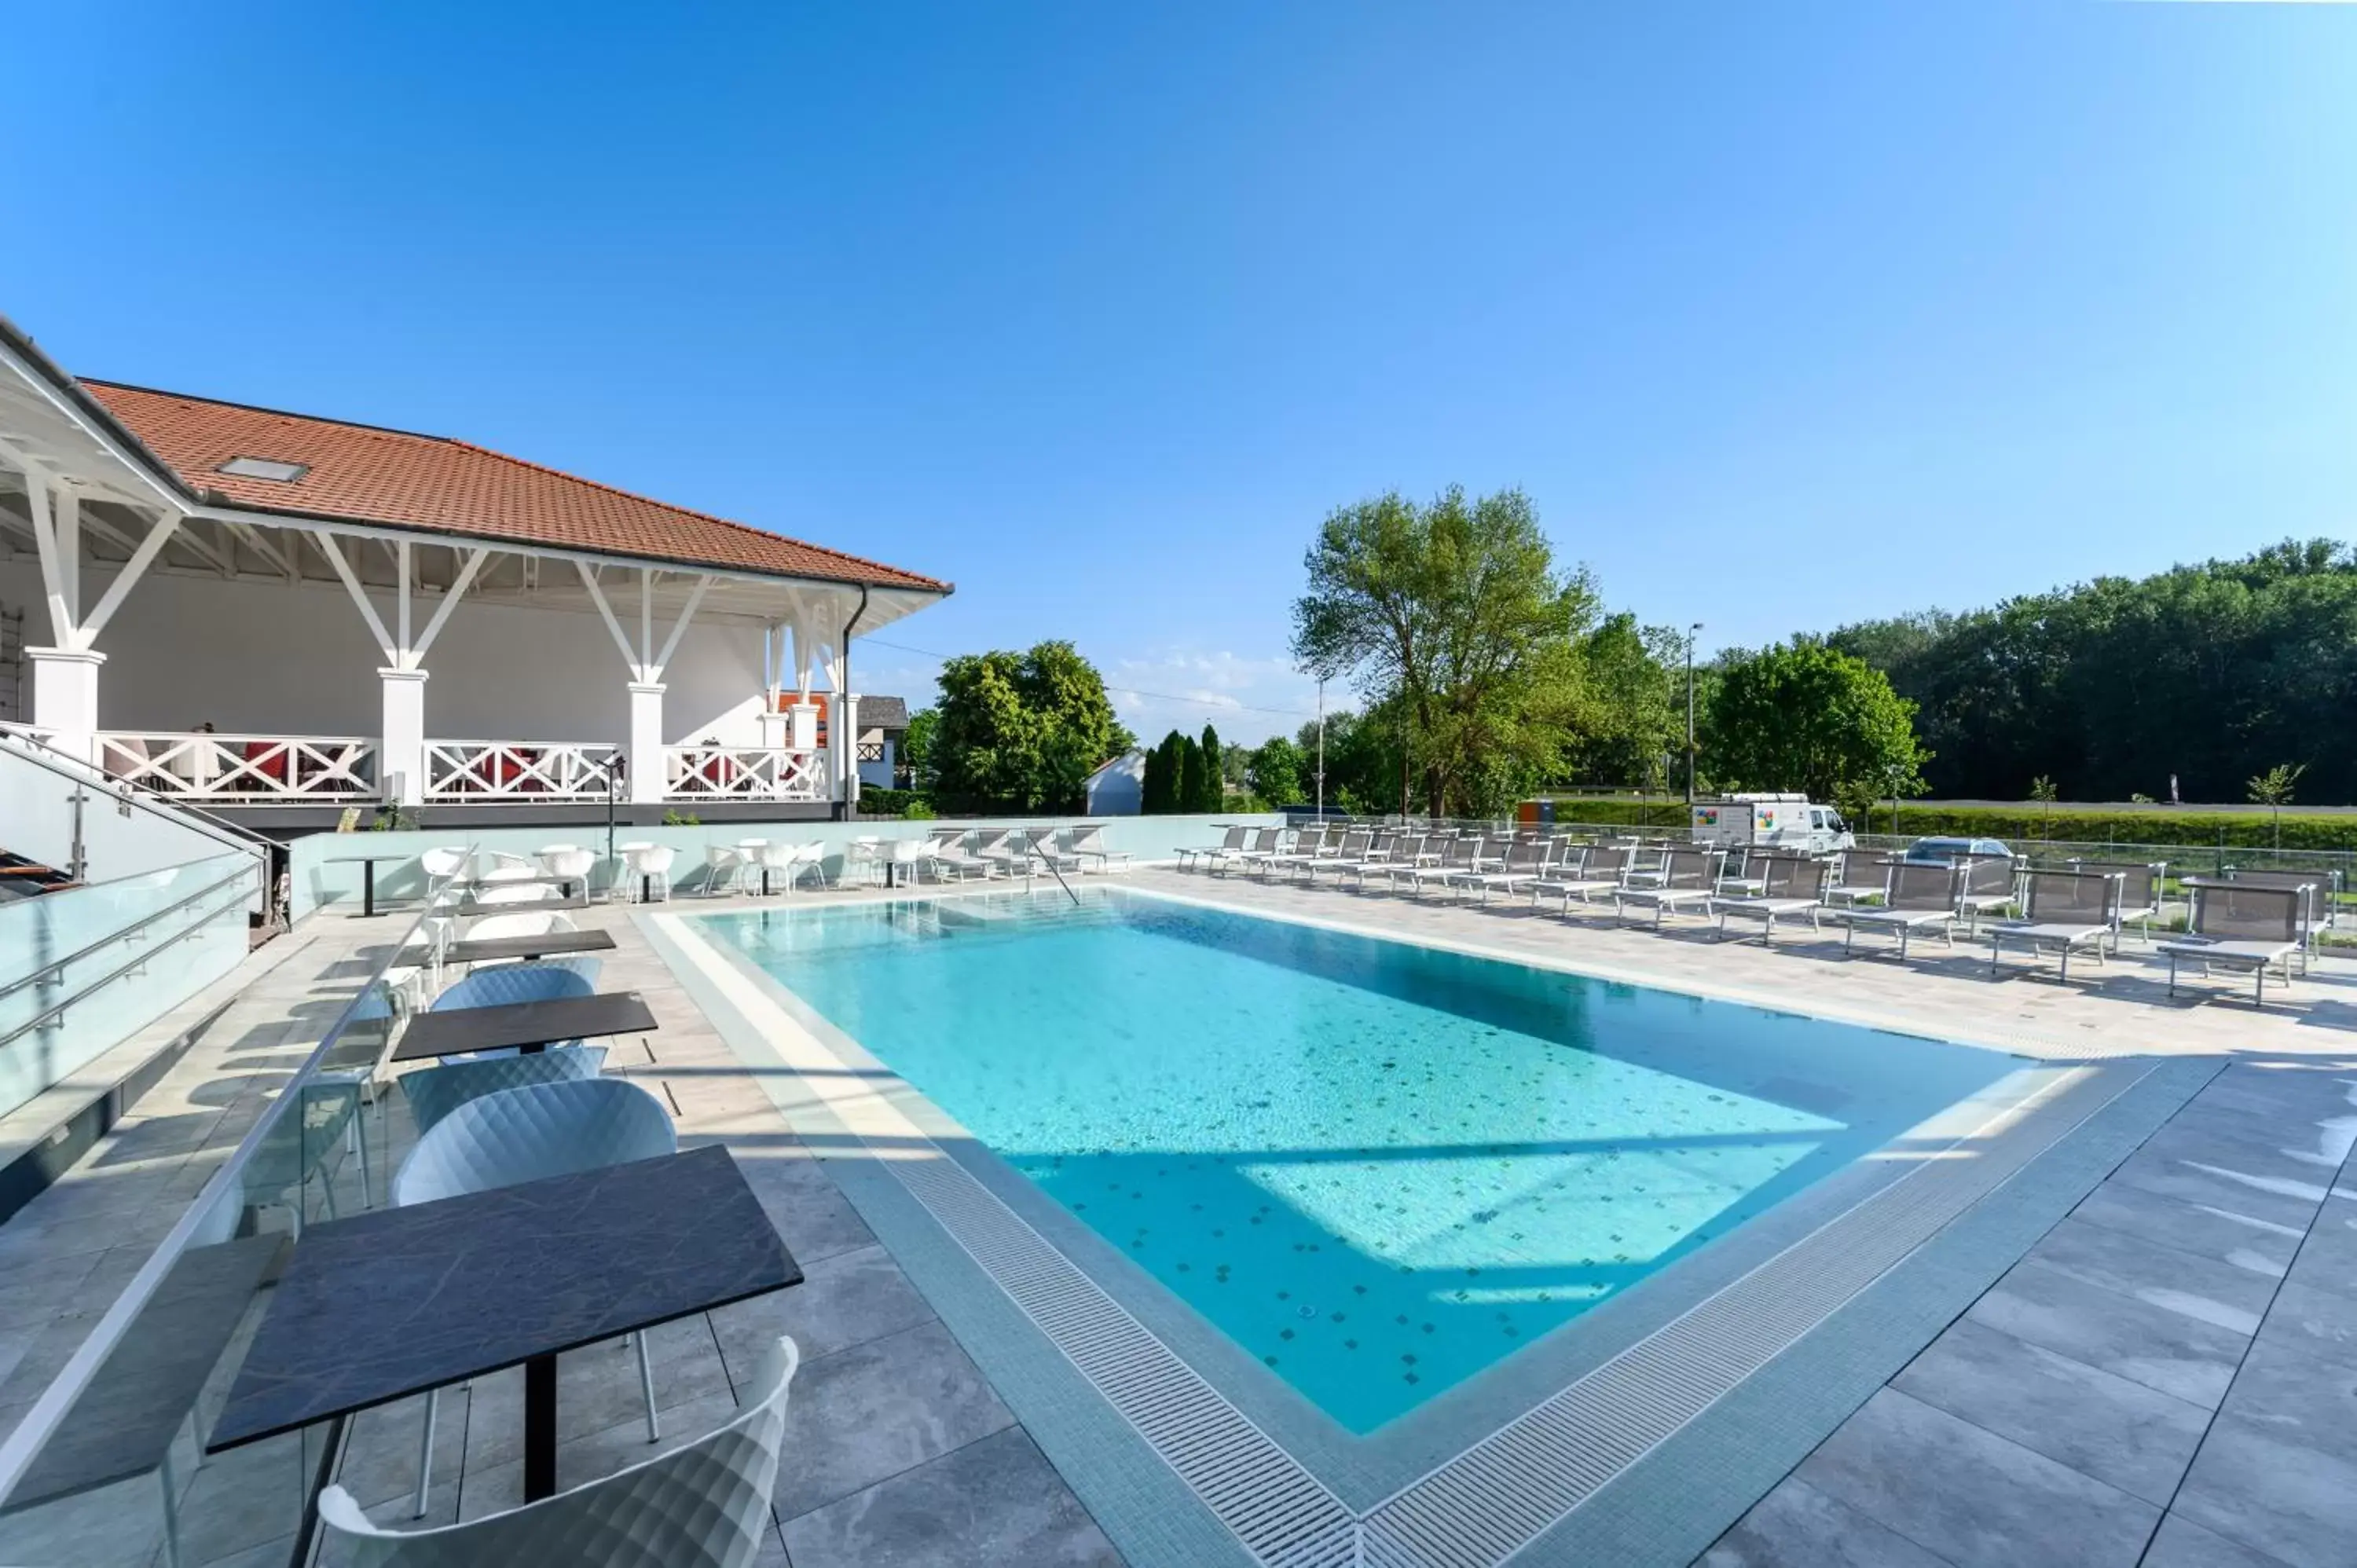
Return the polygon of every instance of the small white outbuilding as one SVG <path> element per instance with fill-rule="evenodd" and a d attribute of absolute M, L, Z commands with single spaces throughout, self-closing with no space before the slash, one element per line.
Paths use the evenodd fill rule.
<path fill-rule="evenodd" d="M 1086 781 L 1085 812 L 1089 817 L 1135 815 L 1142 811 L 1143 779 L 1146 755 L 1144 749 L 1134 747 L 1098 768 Z"/>

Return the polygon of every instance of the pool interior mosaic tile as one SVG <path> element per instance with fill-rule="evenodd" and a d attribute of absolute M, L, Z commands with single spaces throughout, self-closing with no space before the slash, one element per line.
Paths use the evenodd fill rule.
<path fill-rule="evenodd" d="M 1493 1364 L 1999 1078 L 2018 1063 L 1994 1052 L 1114 892 L 1077 908 L 1036 898 L 915 902 L 720 917 L 716 929 L 1348 1431 L 1368 1434 Z"/>

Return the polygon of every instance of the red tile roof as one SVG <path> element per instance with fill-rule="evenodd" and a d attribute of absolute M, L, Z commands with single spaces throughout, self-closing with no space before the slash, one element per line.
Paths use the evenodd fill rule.
<path fill-rule="evenodd" d="M 80 383 L 192 489 L 253 510 L 429 531 L 696 566 L 943 593 L 950 584 L 865 559 L 629 493 L 457 440 L 296 414 L 84 378 Z M 309 470 L 292 483 L 219 473 L 220 465 L 238 456 L 307 465 Z"/>

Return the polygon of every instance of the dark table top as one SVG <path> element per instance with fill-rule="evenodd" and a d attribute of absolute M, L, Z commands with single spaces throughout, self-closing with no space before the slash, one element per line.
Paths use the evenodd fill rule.
<path fill-rule="evenodd" d="M 417 851 L 392 851 L 375 853 L 331 856 L 326 858 L 326 864 L 347 864 L 375 863 L 416 858 Z"/>
<path fill-rule="evenodd" d="M 624 1034 L 654 1032 L 660 1026 L 638 993 L 607 993 L 550 1000 L 426 1012 L 410 1019 L 391 1060 L 411 1061 L 478 1051 L 546 1045 L 559 1041 Z"/>
<path fill-rule="evenodd" d="M 312 1225 L 294 1250 L 207 1444 L 218 1451 L 801 1283 L 802 1273 L 726 1148 L 713 1147 Z"/>
<path fill-rule="evenodd" d="M 608 950 L 617 946 L 609 933 L 602 930 L 585 930 L 453 941 L 442 955 L 448 962 L 474 962 Z"/>

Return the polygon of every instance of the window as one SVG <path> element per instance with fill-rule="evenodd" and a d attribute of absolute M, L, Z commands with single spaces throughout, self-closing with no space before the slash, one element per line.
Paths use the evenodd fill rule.
<path fill-rule="evenodd" d="M 287 461 L 240 456 L 221 464 L 217 471 L 226 474 L 288 483 L 301 479 L 309 470 L 309 465 Z"/>

